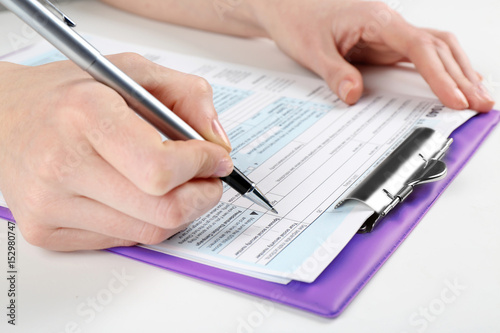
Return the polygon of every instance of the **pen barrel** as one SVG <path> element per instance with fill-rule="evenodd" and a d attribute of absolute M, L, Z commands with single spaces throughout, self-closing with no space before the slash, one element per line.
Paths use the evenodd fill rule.
<path fill-rule="evenodd" d="M 30 26 L 62 53 L 97 80 L 115 90 L 125 99 L 129 106 L 170 140 L 188 140 L 192 139 L 203 140 L 205 139 L 167 107 L 159 101 L 140 85 L 125 74 L 82 37 L 36 0 L 0 0 L 0 2 Z"/>
<path fill-rule="evenodd" d="M 45 39 L 53 45 L 65 55 L 79 66 L 85 70 L 89 67 L 100 54 L 96 49 L 91 46 L 79 35 L 70 28 L 43 5 L 37 1 L 31 0 L 0 0 L 3 5 L 41 35 Z"/>

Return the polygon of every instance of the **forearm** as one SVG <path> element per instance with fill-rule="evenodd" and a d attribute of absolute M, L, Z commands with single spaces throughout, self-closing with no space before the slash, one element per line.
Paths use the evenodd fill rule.
<path fill-rule="evenodd" d="M 494 103 L 458 42 L 451 34 L 435 30 L 418 28 L 405 21 L 403 17 L 382 2 L 354 0 L 141 0 L 101 0 L 132 12 L 159 20 L 206 30 L 241 36 L 254 37 L 264 36 L 274 40 L 279 48 L 303 65 L 321 76 L 346 104 L 353 104 L 360 98 L 363 88 L 361 73 L 351 64 L 357 62 L 384 65 L 389 65 L 408 61 L 412 62 L 436 94 L 446 106 L 457 109 L 471 108 L 480 111 L 489 111 Z"/>
<path fill-rule="evenodd" d="M 255 14 L 254 4 L 256 0 L 249 1 L 241 0 L 144 0 L 140 1 L 134 0 L 101 0 L 101 1 L 133 13 L 158 20 L 210 31 L 247 37 L 258 37 L 267 36 L 266 31 L 261 27 Z"/>

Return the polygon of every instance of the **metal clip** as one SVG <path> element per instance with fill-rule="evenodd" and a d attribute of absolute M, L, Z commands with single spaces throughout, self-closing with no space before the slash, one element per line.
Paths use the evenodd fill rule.
<path fill-rule="evenodd" d="M 76 23 L 63 12 L 58 8 L 51 2 L 48 0 L 44 0 L 44 6 L 54 14 L 60 18 L 67 26 L 72 27 L 72 28 L 76 26 Z"/>
<path fill-rule="evenodd" d="M 395 207 L 406 199 L 412 193 L 414 186 L 443 179 L 447 172 L 446 164 L 441 159 L 450 146 L 453 140 L 444 137 L 430 128 L 421 127 L 414 130 L 410 136 L 392 153 L 345 198 L 337 206 L 348 200 L 356 200 L 365 204 L 374 210 L 374 214 L 365 222 L 358 232 L 362 233 L 371 232 L 381 220 L 385 216 Z"/>

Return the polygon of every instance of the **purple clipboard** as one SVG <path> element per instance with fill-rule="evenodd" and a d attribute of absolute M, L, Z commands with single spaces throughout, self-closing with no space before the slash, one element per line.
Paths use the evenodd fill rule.
<path fill-rule="evenodd" d="M 478 114 L 451 134 L 454 142 L 445 158 L 448 169 L 448 173 L 445 179 L 438 182 L 422 185 L 415 188 L 414 192 L 404 203 L 394 210 L 370 233 L 356 235 L 313 284 L 294 281 L 286 285 L 277 284 L 245 276 L 138 247 L 108 249 L 109 251 L 173 271 L 221 285 L 328 317 L 336 317 L 341 313 L 357 294 L 409 234 L 444 190 L 451 182 L 500 120 L 500 112 L 492 111 L 486 114 Z M 13 217 L 8 209 L 0 207 L 0 217 L 13 221 Z"/>

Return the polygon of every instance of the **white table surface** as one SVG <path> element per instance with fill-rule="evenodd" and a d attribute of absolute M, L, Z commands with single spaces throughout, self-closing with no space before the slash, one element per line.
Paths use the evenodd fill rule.
<path fill-rule="evenodd" d="M 261 299 L 101 251 L 70 253 L 55 253 L 31 246 L 18 234 L 17 327 L 6 325 L 7 284 L 4 277 L 7 271 L 6 228 L 0 226 L 0 332 L 276 332 L 500 332 L 500 201 L 497 194 L 500 183 L 499 130 L 496 130 L 407 239 L 341 315 L 335 319 L 327 319 L 278 304 L 267 305 L 263 311 Z M 78 24 L 79 31 L 97 34 L 133 43 L 270 69 L 308 75 L 312 75 L 281 53 L 271 42 L 264 40 L 247 40 L 198 31 L 147 20 L 116 10 L 94 1 L 85 1 L 62 6 Z M 455 32 L 476 68 L 485 78 L 495 100 L 500 101 L 500 3 L 496 0 L 456 1 L 450 0 L 395 0 L 390 2 L 412 23 Z M 367 87 L 382 86 L 391 91 L 430 96 L 430 91 L 419 76 L 411 72 L 385 68 L 365 70 Z M 1 12 L 0 17 L 0 53 L 10 52 L 19 43 L 31 42 L 36 39 L 9 13 Z M 126 273 L 127 278 L 121 283 L 114 276 Z M 89 305 L 92 299 L 98 300 L 95 312 Z M 458 289 L 450 289 L 449 284 L 459 285 Z"/>

